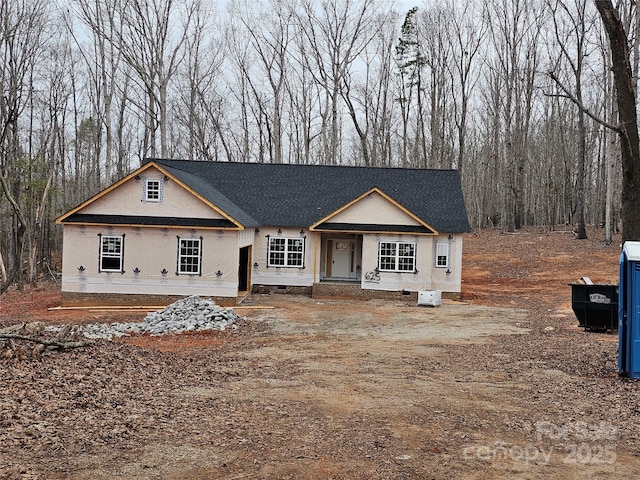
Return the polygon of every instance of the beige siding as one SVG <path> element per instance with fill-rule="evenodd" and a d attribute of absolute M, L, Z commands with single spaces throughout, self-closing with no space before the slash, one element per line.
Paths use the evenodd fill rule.
<path fill-rule="evenodd" d="M 171 229 L 149 229 L 129 227 L 117 228 L 65 225 L 63 248 L 63 275 L 62 290 L 70 292 L 103 293 L 123 293 L 208 296 L 233 297 L 237 296 L 238 278 L 238 233 L 230 231 Z M 100 243 L 98 235 L 124 235 L 124 273 L 107 273 L 98 271 Z M 185 238 L 202 238 L 202 275 L 177 275 L 178 236 Z M 82 273 L 78 270 L 81 265 L 86 269 Z M 134 274 L 136 267 L 141 273 Z M 161 273 L 164 268 L 168 274 Z"/>
<path fill-rule="evenodd" d="M 377 192 L 371 192 L 370 194 L 329 219 L 328 222 L 337 223 L 362 224 L 403 225 L 417 226 L 421 224 L 397 206 L 392 203 Z"/>
<path fill-rule="evenodd" d="M 458 234 L 449 239 L 447 235 L 441 235 L 433 239 L 434 241 L 447 242 L 449 246 L 450 255 L 448 268 L 432 267 L 432 274 L 431 281 L 432 287 L 429 289 L 440 290 L 444 292 L 461 292 L 462 255 L 463 236 Z"/>
<path fill-rule="evenodd" d="M 459 293 L 461 289 L 462 243 L 462 235 L 453 235 L 451 241 L 446 234 L 435 237 L 427 236 L 393 235 L 363 235 L 363 271 L 361 285 L 363 289 L 398 291 L 404 290 L 414 292 L 421 290 L 438 290 Z M 378 245 L 380 241 L 384 241 L 416 243 L 416 268 L 419 273 L 407 272 L 375 272 L 378 262 Z M 448 242 L 450 246 L 450 264 L 449 269 L 436 267 L 434 258 L 436 241 Z"/>
<path fill-rule="evenodd" d="M 306 230 L 301 234 L 299 229 L 282 229 L 281 233 L 278 233 L 278 228 L 261 228 L 255 234 L 253 253 L 252 284 L 257 285 L 312 286 L 314 281 L 314 273 L 319 245 L 316 251 L 316 240 L 320 236 Z M 305 237 L 305 247 L 304 268 L 292 267 L 267 267 L 267 251 L 268 247 L 267 236 L 274 237 L 296 238 Z"/>
<path fill-rule="evenodd" d="M 305 231 L 301 234 L 299 229 L 283 229 L 279 234 L 276 228 L 248 229 L 240 232 L 216 230 L 168 229 L 129 227 L 105 227 L 64 225 L 62 292 L 167 295 L 196 295 L 235 298 L 238 290 L 238 274 L 239 248 L 252 245 L 251 284 L 309 287 L 319 280 L 321 260 L 321 234 Z M 462 235 L 441 235 L 436 237 L 415 235 L 386 235 L 364 234 L 362 248 L 362 289 L 400 291 L 438 290 L 459 293 L 461 289 L 462 247 Z M 378 241 L 394 241 L 416 243 L 416 272 L 375 272 L 378 262 Z M 267 267 L 267 235 L 291 238 L 305 237 L 305 268 L 291 267 Z M 124 273 L 107 273 L 98 271 L 100 235 L 124 235 Z M 177 275 L 178 236 L 185 238 L 202 238 L 202 275 Z M 435 241 L 448 242 L 450 255 L 450 268 L 437 268 L 434 263 Z M 168 270 L 165 276 L 160 272 L 164 269 Z M 84 272 L 78 271 L 82 264 Z M 137 267 L 139 274 L 133 273 Z"/>
<path fill-rule="evenodd" d="M 171 179 L 164 181 L 164 174 L 154 168 L 149 168 L 140 174 L 139 181 L 133 178 L 97 199 L 78 212 L 85 214 L 128 215 L 162 217 L 176 217 L 218 219 L 224 218 L 222 215 Z M 143 201 L 145 179 L 157 179 L 163 182 L 163 198 L 161 202 L 147 202 Z"/>

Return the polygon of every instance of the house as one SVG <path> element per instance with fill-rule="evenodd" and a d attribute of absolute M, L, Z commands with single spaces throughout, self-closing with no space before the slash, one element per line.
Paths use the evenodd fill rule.
<path fill-rule="evenodd" d="M 459 174 L 456 170 L 412 169 L 190 161 L 186 160 L 146 159 L 140 168 L 55 220 L 63 226 L 62 300 L 64 305 L 163 305 L 189 294 L 210 297 L 223 305 L 234 305 L 249 291 L 295 292 L 320 296 L 378 297 L 413 295 L 422 290 L 441 290 L 444 296 L 460 296 L 463 234 L 469 230 Z"/>

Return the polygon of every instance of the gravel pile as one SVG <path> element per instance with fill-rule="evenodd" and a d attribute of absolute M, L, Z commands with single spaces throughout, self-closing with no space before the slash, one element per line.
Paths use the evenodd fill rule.
<path fill-rule="evenodd" d="M 224 331 L 228 327 L 237 328 L 235 321 L 240 317 L 232 310 L 219 306 L 209 299 L 203 299 L 197 296 L 191 296 L 184 299 L 179 300 L 161 310 L 147 314 L 142 322 L 101 324 L 90 324 L 83 327 L 83 335 L 88 338 L 98 338 L 109 339 L 134 334 L 147 333 L 151 335 L 162 335 L 187 332 L 191 331 L 218 330 Z"/>

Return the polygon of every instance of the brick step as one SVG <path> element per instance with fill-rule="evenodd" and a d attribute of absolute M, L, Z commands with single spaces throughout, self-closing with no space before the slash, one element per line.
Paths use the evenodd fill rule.
<path fill-rule="evenodd" d="M 319 283 L 313 283 L 312 298 L 358 298 L 365 299 L 370 298 L 366 291 L 362 289 L 360 283 L 350 282 L 323 282 Z"/>

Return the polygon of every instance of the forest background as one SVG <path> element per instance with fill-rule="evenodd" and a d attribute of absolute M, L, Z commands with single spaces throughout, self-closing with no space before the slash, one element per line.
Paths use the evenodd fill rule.
<path fill-rule="evenodd" d="M 602 225 L 604 242 L 620 227 L 622 172 L 620 144 L 615 128 L 618 116 L 608 37 L 593 0 L 496 0 L 391 2 L 386 0 L 56 0 L 14 0 L 0 3 L 0 181 L 0 285 L 34 283 L 43 274 L 54 274 L 61 245 L 61 228 L 54 219 L 139 166 L 145 157 L 168 157 L 215 161 L 256 162 L 459 169 L 472 227 L 498 226 L 513 231 L 525 225 L 570 225 L 582 237 L 585 224 Z M 616 6 L 627 36 L 634 90 L 640 63 L 640 17 L 635 2 L 626 0 Z"/>

